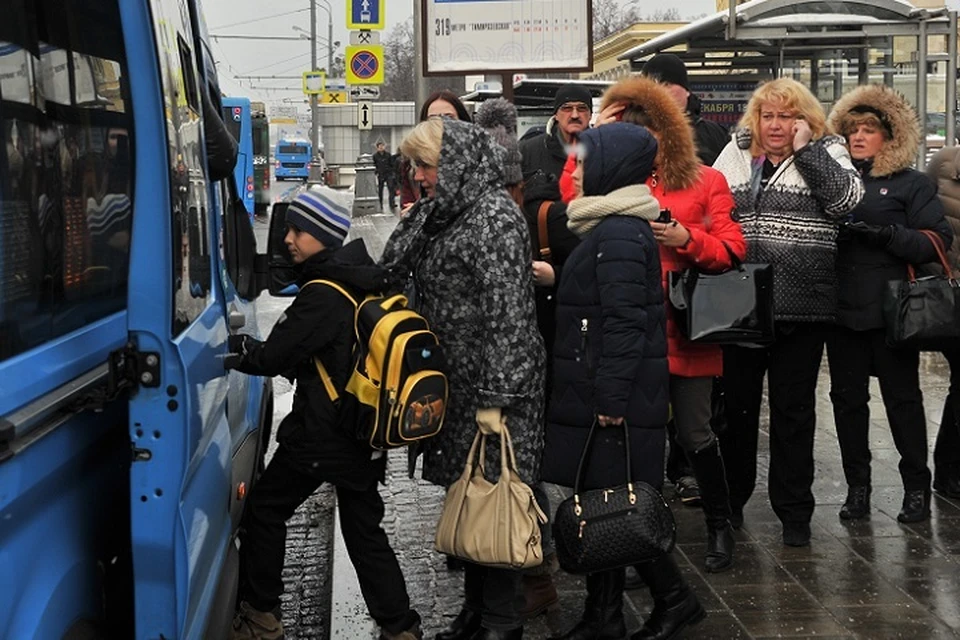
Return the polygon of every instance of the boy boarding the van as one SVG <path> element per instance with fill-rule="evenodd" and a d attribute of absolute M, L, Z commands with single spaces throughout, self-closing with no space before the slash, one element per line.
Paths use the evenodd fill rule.
<path fill-rule="evenodd" d="M 284 376 L 297 381 L 292 411 L 282 420 L 277 433 L 278 449 L 249 497 L 240 532 L 240 607 L 233 624 L 233 639 L 275 639 L 283 637 L 280 610 L 287 519 L 324 482 L 335 485 L 342 533 L 370 613 L 380 626 L 382 640 L 416 640 L 422 638 L 419 615 L 412 609 L 401 570 L 381 524 L 385 508 L 377 486 L 384 478 L 385 456 L 357 438 L 352 404 L 339 401 L 353 366 L 355 307 L 340 291 L 314 280 L 326 280 L 339 285 L 359 299 L 382 288 L 385 273 L 372 262 L 361 239 L 342 246 L 350 226 L 349 211 L 318 191 L 300 193 L 287 209 L 285 243 L 298 269 L 300 292 L 263 343 L 245 335 L 231 336 L 226 366 L 251 375 Z M 321 362 L 327 375 L 322 377 L 315 358 Z"/>

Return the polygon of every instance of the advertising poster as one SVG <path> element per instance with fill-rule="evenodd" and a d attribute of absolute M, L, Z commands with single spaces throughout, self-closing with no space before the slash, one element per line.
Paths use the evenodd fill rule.
<path fill-rule="evenodd" d="M 716 122 L 729 129 L 733 127 L 738 123 L 746 109 L 747 104 L 758 84 L 759 80 L 739 81 L 724 80 L 712 81 L 701 78 L 692 78 L 690 82 L 690 91 L 698 96 L 701 100 L 702 106 L 701 115 L 704 119 Z"/>
<path fill-rule="evenodd" d="M 424 28 L 424 73 L 428 75 L 450 73 L 488 73 L 498 71 L 548 70 L 559 71 L 589 70 L 592 63 L 591 0 L 421 0 L 423 4 Z"/>

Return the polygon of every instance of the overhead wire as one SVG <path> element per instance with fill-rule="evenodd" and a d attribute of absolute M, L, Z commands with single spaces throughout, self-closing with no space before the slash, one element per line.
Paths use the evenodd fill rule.
<path fill-rule="evenodd" d="M 275 18 L 304 12 L 309 10 L 309 7 L 281 13 L 268 15 L 269 16 L 262 16 L 257 18 L 220 26 L 210 29 L 212 31 L 217 31 L 223 29 L 249 24 Z"/>

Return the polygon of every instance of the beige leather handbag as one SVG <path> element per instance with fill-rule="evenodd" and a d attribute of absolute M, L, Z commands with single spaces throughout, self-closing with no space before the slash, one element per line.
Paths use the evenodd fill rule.
<path fill-rule="evenodd" d="M 540 523 L 545 523 L 547 518 L 535 500 L 531 488 L 522 481 L 516 471 L 516 459 L 509 433 L 505 427 L 501 436 L 501 474 L 497 483 L 491 483 L 484 476 L 485 438 L 479 430 L 470 449 L 463 474 L 448 490 L 436 535 L 436 550 L 478 564 L 497 567 L 519 569 L 540 565 L 542 561 Z M 478 447 L 480 456 L 477 462 Z"/>

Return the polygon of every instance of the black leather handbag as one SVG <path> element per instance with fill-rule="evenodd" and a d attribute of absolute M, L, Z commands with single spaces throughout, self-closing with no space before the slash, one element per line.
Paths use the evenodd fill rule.
<path fill-rule="evenodd" d="M 625 421 L 623 425 L 627 482 L 623 485 L 607 489 L 580 491 L 591 444 L 598 425 L 595 419 L 579 462 L 575 483 L 574 495 L 561 503 L 557 512 L 553 529 L 559 564 L 567 573 L 586 574 L 651 561 L 672 550 L 676 537 L 676 527 L 672 512 L 658 491 L 645 482 L 631 482 L 629 431 Z"/>
<path fill-rule="evenodd" d="M 938 351 L 960 347 L 960 283 L 951 277 L 951 270 L 939 236 L 932 231 L 922 230 L 923 234 L 934 244 L 945 275 L 927 277 L 918 279 L 913 265 L 907 265 L 907 280 L 889 282 L 883 304 L 886 326 L 886 336 L 888 345 L 906 347 L 927 351 Z"/>
<path fill-rule="evenodd" d="M 724 273 L 706 273 L 692 267 L 679 272 L 673 271 L 668 274 L 668 299 L 672 308 L 674 321 L 683 335 L 693 342 L 712 344 L 769 344 L 775 339 L 774 328 L 773 265 L 760 263 L 744 263 L 725 245 L 734 267 Z"/>

